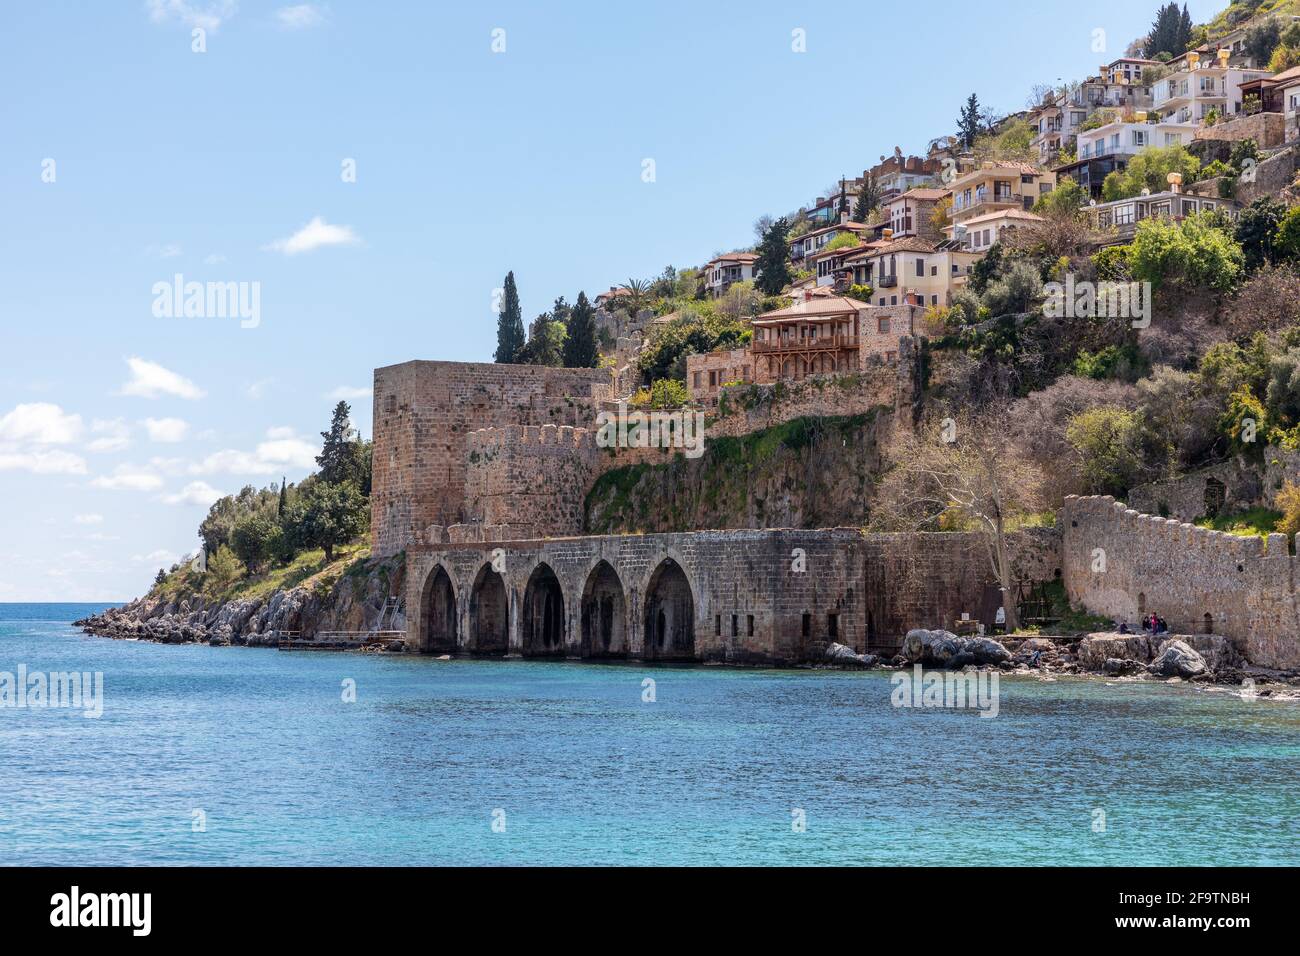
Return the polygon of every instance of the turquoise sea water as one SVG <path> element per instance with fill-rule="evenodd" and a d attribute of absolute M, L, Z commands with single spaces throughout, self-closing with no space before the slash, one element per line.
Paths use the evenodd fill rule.
<path fill-rule="evenodd" d="M 1172 686 L 1002 679 L 1000 714 L 892 708 L 888 674 L 426 659 L 123 642 L 83 636 L 68 623 L 102 605 L 0 605 L 0 671 L 102 671 L 105 685 L 104 717 L 91 721 L 70 710 L 0 708 L 0 840 L 8 864 L 966 864 L 1300 864 L 1300 706 Z M 642 702 L 645 677 L 655 679 L 656 702 Z M 342 700 L 345 680 L 355 681 L 356 702 Z M 794 809 L 805 812 L 806 831 L 792 829 Z M 1105 810 L 1105 833 L 1094 832 L 1095 809 Z"/>

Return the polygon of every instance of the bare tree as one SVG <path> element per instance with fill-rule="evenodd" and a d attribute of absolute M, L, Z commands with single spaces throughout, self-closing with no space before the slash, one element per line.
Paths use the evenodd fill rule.
<path fill-rule="evenodd" d="M 871 524 L 879 530 L 971 530 L 980 539 L 1001 592 L 1008 632 L 1019 628 L 1013 578 L 1012 556 L 1006 536 L 1024 519 L 1043 510 L 1045 477 L 1013 437 L 1005 408 L 989 409 L 977 416 L 965 412 L 920 424 L 914 431 L 896 425 L 888 444 L 888 457 L 894 464 L 878 484 Z"/>

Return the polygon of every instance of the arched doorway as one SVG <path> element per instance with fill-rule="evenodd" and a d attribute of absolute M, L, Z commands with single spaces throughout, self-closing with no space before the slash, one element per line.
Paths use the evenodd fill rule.
<path fill-rule="evenodd" d="M 421 610 L 421 622 L 422 632 L 420 648 L 425 653 L 448 654 L 457 651 L 457 610 L 454 589 L 449 576 L 443 565 L 438 565 L 428 576 L 422 595 Z"/>
<path fill-rule="evenodd" d="M 619 658 L 627 656 L 626 622 L 626 608 L 622 583 L 611 565 L 602 559 L 591 571 L 584 587 L 581 603 L 581 652 L 583 657 L 600 658 Z"/>
<path fill-rule="evenodd" d="M 509 605 L 507 591 L 503 577 L 489 565 L 484 565 L 476 577 L 471 593 L 469 612 L 470 644 L 469 649 L 472 653 L 487 655 L 506 655 L 509 645 Z"/>
<path fill-rule="evenodd" d="M 522 625 L 522 648 L 525 656 L 563 656 L 565 627 L 563 594 L 557 577 L 549 565 L 542 563 L 534 569 L 525 588 Z"/>
<path fill-rule="evenodd" d="M 655 570 L 646 589 L 645 604 L 645 620 L 643 657 L 648 660 L 694 660 L 695 609 L 693 597 L 687 577 L 680 565 L 671 558 L 665 558 Z"/>

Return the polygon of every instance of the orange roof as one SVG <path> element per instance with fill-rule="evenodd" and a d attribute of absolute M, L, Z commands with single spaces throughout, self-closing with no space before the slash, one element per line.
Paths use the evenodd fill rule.
<path fill-rule="evenodd" d="M 797 301 L 792 306 L 755 317 L 753 325 L 762 325 L 807 318 L 851 314 L 863 309 L 871 308 L 869 304 L 849 297 L 836 295 L 815 296 Z"/>

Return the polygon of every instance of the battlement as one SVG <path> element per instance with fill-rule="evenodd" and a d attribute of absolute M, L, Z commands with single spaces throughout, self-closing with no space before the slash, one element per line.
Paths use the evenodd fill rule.
<path fill-rule="evenodd" d="M 1265 666 L 1284 668 L 1300 666 L 1300 643 L 1293 637 L 1300 629 L 1295 582 L 1300 559 L 1290 553 L 1292 542 L 1286 534 L 1272 533 L 1266 539 L 1233 535 L 1133 510 L 1110 496 L 1069 497 L 1065 500 L 1057 522 L 1062 529 L 1064 577 L 1070 599 L 1091 611 L 1135 623 L 1153 611 L 1166 619 L 1174 631 L 1220 633 L 1237 641 L 1250 661 Z"/>
<path fill-rule="evenodd" d="M 466 435 L 467 452 L 471 457 L 476 454 L 488 456 L 511 452 L 539 455 L 565 455 L 584 452 L 588 447 L 595 448 L 595 433 L 591 429 L 564 425 L 520 425 L 511 424 L 477 429 Z"/>

